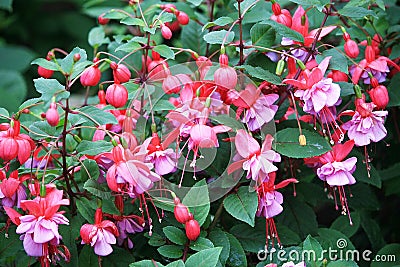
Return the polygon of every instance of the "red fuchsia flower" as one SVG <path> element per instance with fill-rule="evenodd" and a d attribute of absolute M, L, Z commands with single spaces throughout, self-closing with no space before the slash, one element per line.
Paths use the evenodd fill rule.
<path fill-rule="evenodd" d="M 98 16 L 98 22 L 100 25 L 104 25 L 108 24 L 109 20 L 109 19 L 104 17 L 105 14 L 102 14 Z"/>
<path fill-rule="evenodd" d="M 58 225 L 63 224 L 68 225 L 69 221 L 63 214 L 63 211 L 58 211 L 61 205 L 69 205 L 69 199 L 63 199 L 63 190 L 57 190 L 54 184 L 48 184 L 46 187 L 46 196 L 38 196 L 32 200 L 21 200 L 21 208 L 29 213 L 26 215 L 22 215 L 10 208 L 6 207 L 5 208 L 7 214 L 13 222 L 18 226 L 15 233 L 22 234 L 24 249 L 29 256 L 37 257 L 41 257 L 41 261 L 47 262 L 46 261 L 55 254 L 50 254 L 51 250 L 56 252 L 62 238 L 58 231 Z M 50 266 L 49 264 L 41 266 Z"/>
<path fill-rule="evenodd" d="M 96 63 L 95 65 L 91 66 L 83 71 L 83 72 L 80 77 L 80 81 L 83 86 L 96 86 L 99 82 L 101 78 L 101 72 Z M 95 59 L 94 62 L 95 63 L 99 60 Z"/>
<path fill-rule="evenodd" d="M 177 15 L 177 20 L 179 23 L 179 24 L 183 25 L 187 25 L 189 22 L 189 17 L 185 12 L 181 11 L 179 11 Z"/>
<path fill-rule="evenodd" d="M 343 37 L 345 41 L 344 48 L 346 55 L 350 57 L 351 58 L 357 58 L 359 54 L 359 49 L 357 43 L 353 40 L 352 40 L 350 36 L 346 31 L 343 35 Z"/>
<path fill-rule="evenodd" d="M 107 88 L 106 94 L 106 98 L 107 102 L 116 108 L 118 108 L 122 107 L 127 103 L 128 99 L 128 92 L 125 86 L 122 85 L 118 83 L 114 83 Z"/>
<path fill-rule="evenodd" d="M 45 78 L 49 78 L 53 75 L 54 71 L 52 70 L 50 70 L 40 66 L 38 66 L 38 73 L 41 77 Z M 48 54 L 46 58 L 47 61 L 51 61 L 52 60 L 50 55 L 52 54 Z"/>
<path fill-rule="evenodd" d="M 193 82 L 189 76 L 184 74 L 179 74 L 175 75 L 169 75 L 163 80 L 162 84 L 162 88 L 166 94 L 171 94 L 175 93 L 176 94 L 180 92 L 182 87 L 183 87 L 187 84 L 191 84 Z"/>
<path fill-rule="evenodd" d="M 257 184 L 261 184 L 264 181 L 268 181 L 269 177 L 269 173 L 275 172 L 278 168 L 272 164 L 275 162 L 280 162 L 281 158 L 279 154 L 272 150 L 271 150 L 273 138 L 270 134 L 266 136 L 261 148 L 259 144 L 247 131 L 241 129 L 237 131 L 235 139 L 235 144 L 237 152 L 236 158 L 241 158 L 241 159 L 231 164 L 228 168 L 228 174 L 229 174 L 238 169 L 241 168 L 247 172 L 246 178 L 254 180 Z"/>
<path fill-rule="evenodd" d="M 58 125 L 59 121 L 60 118 L 58 113 L 56 104 L 55 103 L 51 103 L 49 108 L 46 113 L 46 119 L 49 124 L 49 125 L 54 127 Z"/>
<path fill-rule="evenodd" d="M 220 66 L 221 67 L 217 69 L 214 74 L 214 79 L 215 83 L 219 86 L 228 88 L 229 89 L 233 89 L 236 87 L 237 81 L 237 75 L 236 71 L 232 67 L 228 66 L 228 58 L 226 54 L 221 54 L 219 58 Z"/>
<path fill-rule="evenodd" d="M 20 133 L 20 121 L 16 120 L 12 120 L 11 123 L 12 127 L 5 131 L 0 131 L 0 156 L 3 160 L 8 161 L 18 157 L 19 164 L 24 164 L 28 159 L 31 153 L 35 147 L 34 143 L 28 135 Z"/>
<path fill-rule="evenodd" d="M 387 111 L 373 111 L 376 106 L 374 103 L 366 103 L 362 100 L 356 102 L 356 110 L 353 114 L 351 120 L 342 125 L 343 129 L 348 130 L 347 134 L 350 140 L 354 140 L 356 146 L 364 146 L 370 144 L 372 140 L 372 142 L 377 142 L 383 139 L 387 134 L 387 132 L 384 126 L 384 120 L 388 113 Z"/>
<path fill-rule="evenodd" d="M 152 54 L 153 60 L 148 60 L 146 61 L 148 74 L 149 75 L 149 79 L 153 81 L 157 81 L 165 79 L 170 73 L 169 67 L 167 62 L 163 59 L 160 56 L 157 52 L 153 51 L 152 50 Z"/>
<path fill-rule="evenodd" d="M 199 237 L 200 233 L 200 226 L 197 220 L 193 219 L 193 215 L 189 216 L 191 217 L 185 224 L 185 229 L 186 235 L 189 240 L 194 241 Z"/>
<path fill-rule="evenodd" d="M 115 83 L 124 83 L 129 81 L 131 76 L 131 73 L 129 69 L 123 64 L 118 64 L 114 62 L 112 62 L 111 61 L 110 66 L 113 71 L 113 74 Z"/>
<path fill-rule="evenodd" d="M 372 101 L 376 106 L 379 109 L 385 109 L 389 102 L 389 97 L 388 92 L 386 87 L 382 85 L 378 85 L 370 90 L 368 92 Z"/>
<path fill-rule="evenodd" d="M 80 233 L 82 240 L 82 244 L 90 244 L 94 249 L 95 254 L 102 256 L 106 256 L 112 253 L 113 250 L 111 244 L 116 244 L 116 238 L 119 234 L 117 227 L 114 223 L 108 220 L 102 220 L 102 212 L 101 208 L 97 208 L 95 215 L 95 225 L 89 224 L 85 224 L 80 228 Z"/>
<path fill-rule="evenodd" d="M 320 112 L 326 107 L 333 107 L 338 101 L 340 97 L 340 88 L 338 84 L 332 83 L 332 79 L 323 77 L 325 73 L 329 63 L 331 57 L 327 57 L 320 63 L 318 67 L 314 68 L 311 72 L 306 69 L 302 74 L 302 80 L 300 81 L 293 79 L 285 79 L 283 82 L 294 86 L 298 88 L 294 95 L 304 101 L 303 110 L 308 113 L 315 115 Z"/>
<path fill-rule="evenodd" d="M 274 2 L 273 1 L 272 8 L 273 14 L 270 18 L 270 19 L 286 26 L 290 28 L 292 24 L 292 17 L 290 13 L 287 9 L 281 9 L 280 5 L 278 3 Z"/>
<path fill-rule="evenodd" d="M 239 117 L 241 112 L 245 110 L 244 118 L 242 118 L 242 122 L 247 124 L 249 130 L 254 131 L 259 129 L 265 124 L 273 120 L 275 114 L 278 109 L 278 106 L 273 104 L 280 96 L 276 94 L 271 94 L 265 95 L 261 93 L 261 89 L 252 84 L 248 84 L 244 90 L 240 92 L 238 98 L 233 100 L 233 104 L 238 107 L 237 114 L 237 118 Z"/>
<path fill-rule="evenodd" d="M 179 199 L 175 197 L 174 200 L 175 207 L 174 208 L 174 215 L 176 219 L 179 223 L 185 224 L 188 221 L 194 217 L 189 212 L 187 206 L 181 203 Z"/>
<path fill-rule="evenodd" d="M 1 173 L 0 177 L 1 181 L 0 188 L 0 197 L 2 200 L 2 206 L 11 208 L 17 205 L 17 209 L 21 207 L 21 201 L 26 199 L 27 195 L 26 192 L 26 188 L 23 184 L 24 181 L 30 178 L 30 174 L 21 175 L 21 177 L 18 176 L 18 169 L 10 173 L 9 179 L 5 177 L 4 173 Z"/>
<path fill-rule="evenodd" d="M 348 77 L 346 73 L 336 70 L 332 70 L 327 76 L 327 78 L 331 78 L 333 81 L 334 82 L 348 82 Z"/>
<path fill-rule="evenodd" d="M 153 133 L 153 136 L 151 137 L 151 141 L 147 147 L 148 151 L 148 155 L 146 158 L 146 160 L 154 164 L 154 168 L 156 173 L 160 175 L 164 175 L 169 173 L 173 173 L 176 169 L 177 161 L 176 153 L 173 149 L 169 148 L 165 149 L 168 144 L 162 143 L 157 133 Z"/>
<path fill-rule="evenodd" d="M 168 39 L 168 40 L 172 38 L 172 33 L 171 29 L 164 24 L 162 24 L 161 27 L 161 33 L 164 39 Z"/>

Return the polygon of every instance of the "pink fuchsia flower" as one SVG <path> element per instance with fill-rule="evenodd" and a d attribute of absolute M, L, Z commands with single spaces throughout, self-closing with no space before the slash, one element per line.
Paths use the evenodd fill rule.
<path fill-rule="evenodd" d="M 273 14 L 270 18 L 270 19 L 286 26 L 290 28 L 292 24 L 292 17 L 290 13 L 287 9 L 281 9 L 280 5 L 277 3 L 275 1 L 272 5 L 272 8 Z"/>
<path fill-rule="evenodd" d="M 322 165 L 317 170 L 317 174 L 320 179 L 327 182 L 328 185 L 333 186 L 341 186 L 354 184 L 356 181 L 352 174 L 356 170 L 357 157 L 352 157 L 344 160 L 353 148 L 354 144 L 354 140 L 350 140 L 343 144 L 337 144 L 333 146 L 332 150 L 318 157 L 320 162 Z"/>
<path fill-rule="evenodd" d="M 113 250 L 111 244 L 116 244 L 116 238 L 119 234 L 118 229 L 114 223 L 108 220 L 102 220 L 102 212 L 101 208 L 97 208 L 95 215 L 95 225 L 89 224 L 85 224 L 81 227 L 80 232 L 82 239 L 82 244 L 90 244 L 94 249 L 95 254 L 102 256 L 106 256 L 112 253 Z"/>
<path fill-rule="evenodd" d="M 214 74 L 214 80 L 217 85 L 223 87 L 230 89 L 234 89 L 236 87 L 237 81 L 237 74 L 235 69 L 229 66 L 228 65 L 228 56 L 225 54 L 221 54 L 219 58 L 220 68 L 217 69 Z"/>
<path fill-rule="evenodd" d="M 295 265 L 292 261 L 290 262 L 285 263 L 281 266 L 284 267 L 306 267 L 306 266 L 305 262 L 300 262 L 296 264 Z"/>
<path fill-rule="evenodd" d="M 235 144 L 237 151 L 238 157 L 243 158 L 231 164 L 228 168 L 228 174 L 229 174 L 238 169 L 241 168 L 247 172 L 246 178 L 249 179 L 250 178 L 258 183 L 262 183 L 264 180 L 268 180 L 268 175 L 269 173 L 277 171 L 277 167 L 273 165 L 273 162 L 280 162 L 281 158 L 279 154 L 272 150 L 271 150 L 273 138 L 270 134 L 266 136 L 261 148 L 257 141 L 246 131 L 242 129 L 239 129 L 235 138 Z"/>
<path fill-rule="evenodd" d="M 370 78 L 368 73 L 371 73 L 378 81 L 380 83 L 384 82 L 388 73 L 390 72 L 388 65 L 388 63 L 398 66 L 386 57 L 380 56 L 378 58 L 368 62 L 367 59 L 362 59 L 358 65 L 352 65 L 349 70 L 352 77 L 352 82 L 356 85 L 361 78 L 364 84 L 370 84 Z"/>
<path fill-rule="evenodd" d="M 99 82 L 101 78 L 101 72 L 97 64 L 94 64 L 96 65 L 91 66 L 83 71 L 80 77 L 80 81 L 83 86 L 96 86 Z M 97 61 L 97 59 L 95 59 L 94 62 L 96 63 Z"/>
<path fill-rule="evenodd" d="M 17 206 L 17 208 L 20 208 L 21 201 L 26 199 L 27 195 L 26 188 L 23 184 L 24 181 L 30 178 L 30 174 L 23 175 L 19 178 L 17 169 L 10 174 L 9 178 L 2 177 L 0 187 L 0 198 L 2 198 L 2 206 L 7 207 L 13 208 L 11 207 Z"/>
<path fill-rule="evenodd" d="M 118 229 L 119 234 L 117 237 L 117 241 L 118 245 L 122 245 L 125 240 L 127 240 L 128 246 L 128 248 L 132 249 L 134 245 L 132 241 L 129 237 L 128 234 L 132 234 L 140 232 L 142 232 L 144 228 L 145 224 L 143 218 L 135 215 L 131 215 L 127 216 L 122 216 L 117 220 L 116 225 Z"/>
<path fill-rule="evenodd" d="M 304 101 L 303 111 L 314 115 L 321 111 L 325 107 L 331 107 L 335 105 L 338 101 L 340 96 L 340 89 L 339 85 L 332 83 L 332 79 L 323 77 L 324 73 L 325 73 L 329 63 L 331 57 L 327 57 L 315 68 L 311 71 L 305 70 L 302 75 L 303 79 L 304 80 L 300 81 L 293 79 L 285 79 L 283 82 L 294 86 L 298 88 L 294 95 Z"/>
<path fill-rule="evenodd" d="M 23 240 L 24 249 L 29 256 L 40 257 L 48 257 L 48 250 L 52 247 L 56 247 L 59 245 L 62 238 L 58 231 L 58 225 L 63 224 L 68 225 L 69 221 L 63 214 L 63 211 L 58 211 L 61 205 L 69 205 L 69 199 L 63 199 L 63 191 L 56 189 L 54 184 L 48 184 L 46 187 L 46 193 L 45 197 L 39 196 L 32 200 L 21 200 L 21 207 L 24 211 L 28 211 L 28 215 L 22 215 L 10 208 L 5 207 L 7 214 L 14 223 L 18 225 L 16 233 L 24 235 L 20 236 Z"/>
<path fill-rule="evenodd" d="M 175 171 L 177 167 L 176 166 L 177 162 L 176 153 L 173 149 L 169 148 L 163 148 L 169 144 L 161 143 L 160 139 L 157 133 L 153 133 L 153 136 L 151 137 L 151 141 L 148 146 L 148 155 L 146 159 L 150 162 L 154 164 L 154 168 L 156 173 L 160 175 L 164 175 Z"/>
<path fill-rule="evenodd" d="M 356 106 L 356 110 L 353 115 L 351 120 L 342 125 L 343 129 L 347 130 L 348 138 L 354 140 L 356 146 L 364 146 L 370 144 L 372 140 L 372 142 L 377 142 L 383 139 L 387 135 L 387 131 L 384 126 L 384 120 L 388 113 L 387 111 L 374 111 L 375 105 L 372 103 L 366 103 L 363 101 Z"/>
<path fill-rule="evenodd" d="M 24 164 L 28 159 L 35 146 L 34 142 L 32 140 L 28 135 L 20 133 L 20 121 L 16 120 L 11 120 L 11 126 L 8 130 L 0 132 L 0 156 L 3 160 L 8 161 L 17 158 L 20 164 Z"/>
<path fill-rule="evenodd" d="M 233 100 L 233 104 L 238 107 L 237 116 L 240 116 L 241 111 L 245 110 L 245 114 L 242 120 L 242 122 L 246 123 L 250 131 L 254 131 L 260 129 L 264 125 L 272 120 L 279 106 L 272 104 L 280 97 L 276 94 L 271 94 L 265 95 L 261 93 L 261 89 L 256 87 L 252 84 L 248 84 L 245 89 L 239 93 L 238 98 Z"/>

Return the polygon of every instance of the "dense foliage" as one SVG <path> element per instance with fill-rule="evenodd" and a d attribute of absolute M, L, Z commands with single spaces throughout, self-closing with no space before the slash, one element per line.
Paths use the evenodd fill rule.
<path fill-rule="evenodd" d="M 4 33 L 0 66 L 0 199 L 0 266 L 286 266 L 400 266 L 400 231 L 398 227 L 400 196 L 400 165 L 396 156 L 400 145 L 399 111 L 400 93 L 396 85 L 399 80 L 399 9 L 395 1 L 259 0 L 195 0 L 162 2 L 155 0 L 60 2 L 1 0 L 0 29 Z M 56 31 L 65 28 L 65 35 Z"/>

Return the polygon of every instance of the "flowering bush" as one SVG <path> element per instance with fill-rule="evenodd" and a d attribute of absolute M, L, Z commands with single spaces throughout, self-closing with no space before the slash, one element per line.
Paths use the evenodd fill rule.
<path fill-rule="evenodd" d="M 85 6 L 85 12 L 99 23 L 87 34 L 91 51 L 77 47 L 68 52 L 54 47 L 44 57 L 32 60 L 39 76 L 32 81 L 39 97 L 28 99 L 10 112 L 4 108 L 0 108 L 0 186 L 2 233 L 0 260 L 2 266 L 314 266 L 368 266 L 392 266 L 400 261 L 400 237 L 396 217 L 390 218 L 399 203 L 399 165 L 394 154 L 399 145 L 399 131 L 397 117 L 400 95 L 396 86 L 399 78 L 398 18 L 392 17 L 388 9 L 396 6 L 390 1 L 334 1 L 316 0 L 266 1 L 262 0 L 210 1 L 193 0 L 164 2 L 131 0 L 123 3 L 111 1 L 105 6 L 94 2 Z M 375 256 L 387 255 L 388 262 L 378 261 Z M 77 103 L 71 99 L 76 93 L 82 96 Z"/>

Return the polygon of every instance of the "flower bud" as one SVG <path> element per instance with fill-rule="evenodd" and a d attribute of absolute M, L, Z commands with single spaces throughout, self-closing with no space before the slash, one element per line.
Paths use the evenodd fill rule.
<path fill-rule="evenodd" d="M 162 86 L 162 90 L 163 89 L 165 93 L 170 94 L 175 93 L 179 93 L 182 85 L 182 83 L 178 77 L 177 76 L 169 75 L 163 80 Z"/>
<path fill-rule="evenodd" d="M 237 75 L 236 71 L 232 67 L 226 66 L 222 67 L 221 67 L 215 71 L 214 76 L 214 80 L 217 85 L 223 86 L 229 89 L 233 89 L 236 87 L 237 81 Z"/>
<path fill-rule="evenodd" d="M 123 83 L 128 82 L 131 76 L 131 73 L 129 69 L 123 64 L 117 64 L 114 62 L 113 61 L 110 65 L 110 66 L 113 70 L 114 81 L 118 83 Z"/>
<path fill-rule="evenodd" d="M 80 78 L 80 81 L 83 86 L 95 86 L 99 83 L 101 76 L 101 72 L 96 64 L 84 70 Z"/>
<path fill-rule="evenodd" d="M 49 125 L 53 126 L 53 127 L 58 125 L 59 121 L 59 116 L 56 105 L 55 103 L 51 103 L 49 108 L 46 113 L 46 119 L 49 124 Z"/>
<path fill-rule="evenodd" d="M 386 87 L 382 85 L 380 85 L 374 88 L 369 91 L 369 94 L 373 103 L 375 104 L 378 109 L 385 109 L 389 102 L 389 97 L 388 92 Z"/>
<path fill-rule="evenodd" d="M 175 205 L 174 210 L 174 215 L 176 220 L 180 223 L 184 224 L 188 221 L 190 220 L 189 212 L 187 206 L 181 203 L 179 203 Z"/>
<path fill-rule="evenodd" d="M 37 70 L 39 75 L 44 78 L 49 78 L 53 75 L 54 71 L 53 70 L 49 70 L 44 68 L 40 66 L 38 66 L 38 70 Z"/>
<path fill-rule="evenodd" d="M 75 53 L 77 54 L 74 54 L 73 59 L 74 62 L 76 63 L 77 62 L 81 59 L 81 55 L 79 53 Z"/>
<path fill-rule="evenodd" d="M 370 83 L 372 86 L 374 88 L 380 85 L 379 84 L 379 83 L 377 79 L 371 74 L 369 75 L 371 75 L 370 78 Z"/>
<path fill-rule="evenodd" d="M 109 21 L 109 19 L 108 18 L 104 18 L 104 14 L 103 14 L 99 16 L 98 17 L 98 23 L 101 25 L 106 25 Z"/>
<path fill-rule="evenodd" d="M 177 14 L 177 19 L 179 23 L 179 24 L 183 25 L 187 25 L 189 22 L 189 16 L 184 12 L 180 11 L 178 15 Z"/>
<path fill-rule="evenodd" d="M 185 224 L 186 235 L 189 240 L 194 241 L 199 237 L 200 233 L 200 228 L 199 224 L 196 220 L 192 219 L 188 221 Z"/>
<path fill-rule="evenodd" d="M 351 39 L 350 35 L 346 32 L 343 33 L 343 38 L 345 41 L 346 42 Z"/>
<path fill-rule="evenodd" d="M 306 146 L 307 144 L 306 138 L 305 135 L 301 134 L 298 139 L 299 139 L 299 142 L 301 146 Z"/>
<path fill-rule="evenodd" d="M 284 59 L 282 59 L 278 61 L 276 68 L 276 70 L 275 74 L 279 76 L 281 76 L 285 66 L 285 62 Z"/>
<path fill-rule="evenodd" d="M 171 29 L 164 24 L 163 24 L 161 28 L 161 33 L 164 39 L 168 39 L 168 40 L 172 38 L 172 33 Z"/>
<path fill-rule="evenodd" d="M 349 39 L 345 42 L 344 46 L 345 54 L 351 58 L 356 58 L 359 54 L 359 49 L 357 44 L 354 40 L 350 39 Z"/>
<path fill-rule="evenodd" d="M 376 56 L 374 48 L 370 45 L 367 45 L 365 51 L 365 59 L 366 59 L 368 63 L 374 61 Z"/>
<path fill-rule="evenodd" d="M 113 84 L 107 88 L 106 95 L 106 99 L 108 103 L 117 108 L 123 107 L 127 102 L 128 98 L 128 92 L 126 88 L 123 85 L 114 83 L 115 84 Z"/>
<path fill-rule="evenodd" d="M 224 66 L 228 66 L 229 62 L 229 59 L 227 55 L 225 54 L 221 54 L 219 57 L 219 62 L 221 67 Z"/>
<path fill-rule="evenodd" d="M 153 50 L 152 50 L 151 54 L 152 52 L 152 59 L 156 61 L 161 59 L 161 57 L 159 53 Z"/>
<path fill-rule="evenodd" d="M 281 8 L 279 4 L 275 2 L 275 3 L 272 4 L 272 10 L 274 14 L 275 16 L 276 14 L 276 16 L 281 14 Z"/>

